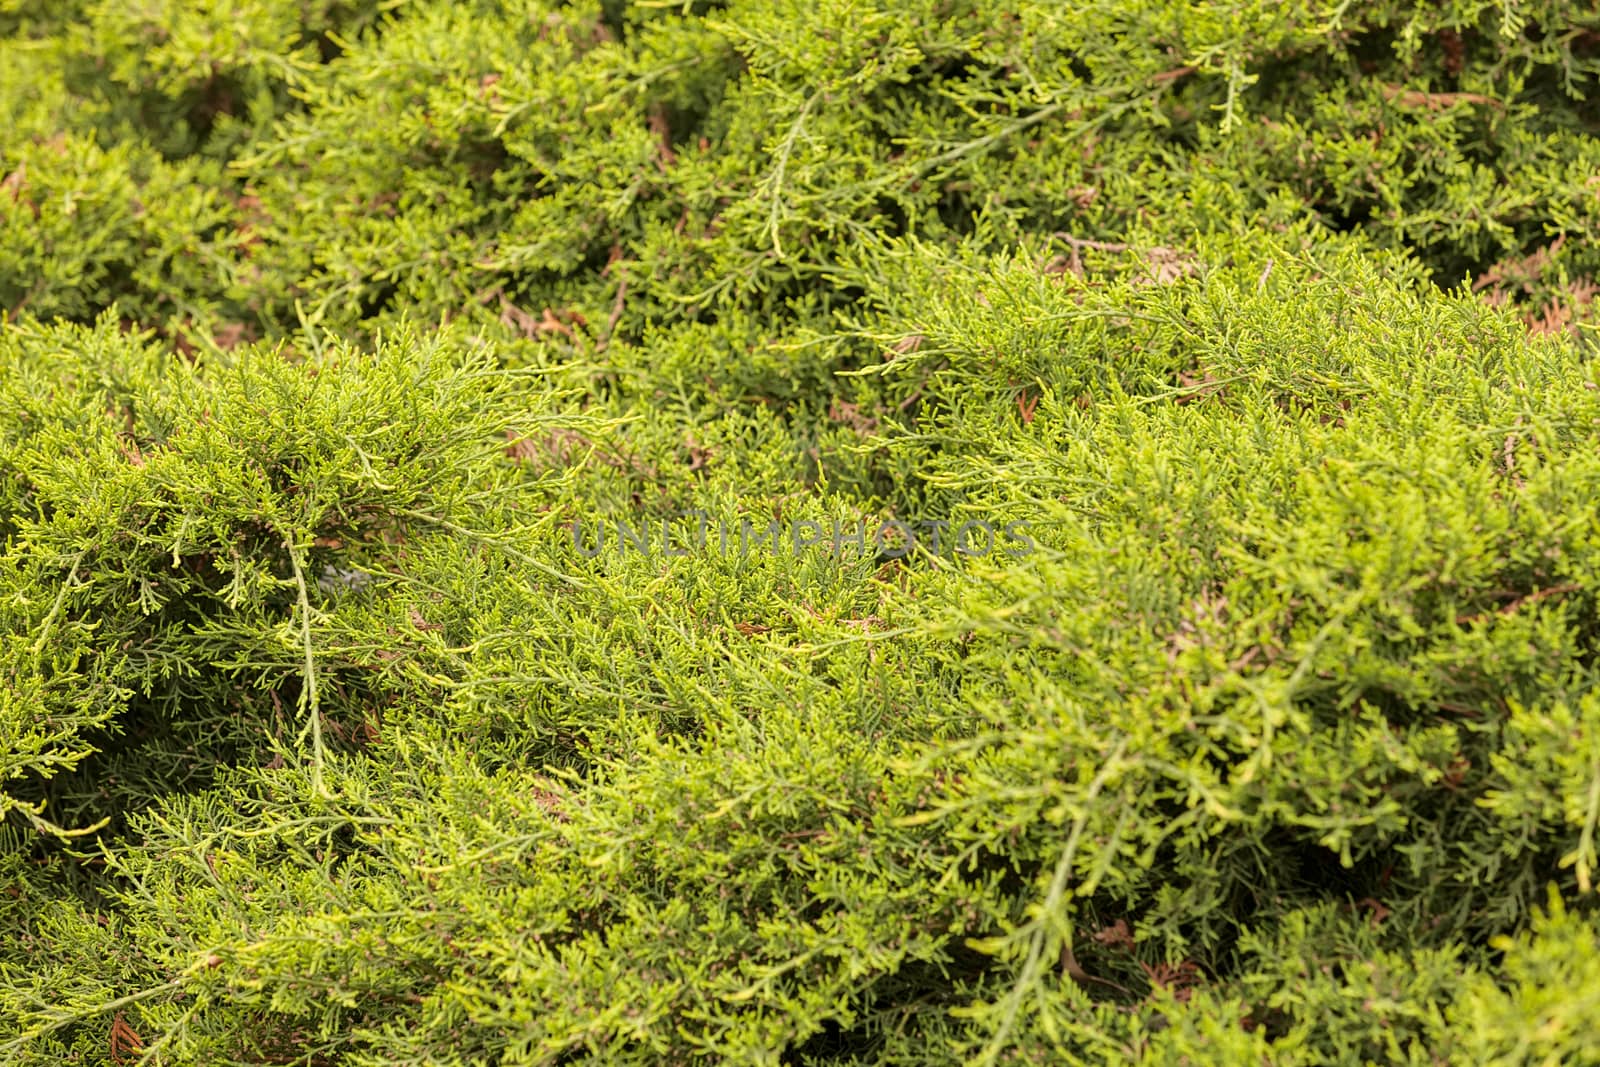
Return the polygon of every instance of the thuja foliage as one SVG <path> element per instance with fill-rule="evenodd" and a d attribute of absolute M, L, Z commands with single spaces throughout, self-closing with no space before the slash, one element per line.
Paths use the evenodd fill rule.
<path fill-rule="evenodd" d="M 0 1063 L 225 1064 L 1600 1063 L 1600 627 L 1600 376 L 1594 364 L 1600 18 L 1579 2 L 1397 4 L 974 0 L 147 3 L 0 1 Z M 944 532 L 944 548 L 789 539 L 796 522 L 873 530 L 888 519 Z M 1030 552 L 959 550 L 962 524 L 1026 527 Z M 719 541 L 727 524 L 766 533 L 754 546 Z"/>

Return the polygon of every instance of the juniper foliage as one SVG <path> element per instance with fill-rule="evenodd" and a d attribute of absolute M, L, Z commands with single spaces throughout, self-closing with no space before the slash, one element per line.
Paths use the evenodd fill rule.
<path fill-rule="evenodd" d="M 1289 4 L 909 0 L 820 3 L 356 2 L 125 5 L 0 0 L 0 535 L 0 1054 L 8 1063 L 231 1064 L 1596 1063 L 1600 999 L 1600 689 L 1596 688 L 1600 394 L 1593 340 L 1600 20 L 1581 3 Z M 879 553 L 770 539 L 755 551 L 667 550 L 658 531 L 693 514 L 764 530 L 922 519 L 1028 525 L 1034 551 Z M 652 551 L 588 550 L 572 529 L 622 519 L 650 532 Z"/>

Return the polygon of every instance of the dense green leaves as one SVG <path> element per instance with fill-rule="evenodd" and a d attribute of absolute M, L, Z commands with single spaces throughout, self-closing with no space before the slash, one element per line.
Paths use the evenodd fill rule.
<path fill-rule="evenodd" d="M 0 620 L 0 1057 L 8 1062 L 258 1064 L 1592 1063 L 1600 979 L 1593 895 L 1600 876 L 1600 511 L 1600 380 L 1593 361 L 1597 34 L 1583 5 L 946 2 L 74 4 L 0 0 Z M 1026 528 L 1028 551 L 961 551 L 966 525 Z M 922 551 L 890 553 L 871 536 L 887 520 L 915 526 Z M 865 525 L 861 543 L 792 534 Z"/>

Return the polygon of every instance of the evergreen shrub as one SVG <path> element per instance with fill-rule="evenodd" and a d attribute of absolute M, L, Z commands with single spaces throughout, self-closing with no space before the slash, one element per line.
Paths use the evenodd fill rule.
<path fill-rule="evenodd" d="M 1594 357 L 1600 212 L 1600 16 L 1579 0 L 1157 4 L 1140 0 L 694 0 L 249 0 L 239 3 L 0 0 L 0 1062 L 22 1064 L 1600 1064 L 1600 374 Z M 962 549 L 961 529 L 1026 529 L 1027 551 Z M 917 529 L 915 552 L 873 538 L 889 523 Z"/>

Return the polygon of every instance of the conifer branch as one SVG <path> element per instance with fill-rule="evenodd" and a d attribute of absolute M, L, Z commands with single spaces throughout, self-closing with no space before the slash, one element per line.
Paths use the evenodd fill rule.
<path fill-rule="evenodd" d="M 65 576 L 59 586 L 51 607 L 41 624 L 38 636 L 32 646 L 32 651 L 36 656 L 42 652 L 64 603 L 67 593 L 77 582 L 77 570 L 88 549 L 82 549 L 74 556 Z"/>
<path fill-rule="evenodd" d="M 292 538 L 286 537 L 283 542 L 288 553 L 296 584 L 302 646 L 304 655 L 303 666 L 303 682 L 299 701 L 302 712 L 307 716 L 307 725 L 302 729 L 301 738 L 309 730 L 312 746 L 312 782 L 314 792 L 320 796 L 329 796 L 322 777 L 326 756 L 311 620 L 312 611 L 306 579 L 299 557 L 299 551 Z"/>
<path fill-rule="evenodd" d="M 1128 737 L 1121 737 L 1081 796 L 1078 812 L 1043 899 L 1037 906 L 1036 916 L 1023 930 L 1031 929 L 1028 951 L 1017 980 L 1003 1004 L 1000 1021 L 977 1061 L 983 1064 L 993 1064 L 1004 1049 L 1017 1020 L 1024 999 L 1031 991 L 1042 972 L 1048 939 L 1053 935 L 1059 938 L 1064 947 L 1070 951 L 1072 930 L 1070 922 L 1064 920 L 1060 913 L 1072 872 L 1079 842 L 1093 810 L 1093 802 L 1112 777 L 1126 769 L 1121 760 L 1128 743 Z"/>

